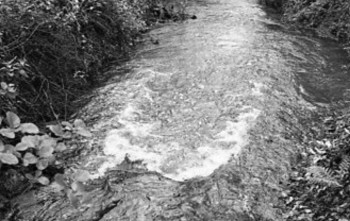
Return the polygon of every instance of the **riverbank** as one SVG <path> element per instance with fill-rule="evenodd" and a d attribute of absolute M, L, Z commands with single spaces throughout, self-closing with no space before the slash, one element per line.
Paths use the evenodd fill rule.
<path fill-rule="evenodd" d="M 300 152 L 300 159 L 293 167 L 290 179 L 283 194 L 284 203 L 290 209 L 286 211 L 285 219 L 290 220 L 339 220 L 346 221 L 350 220 L 350 215 L 348 199 L 350 195 L 349 181 L 350 153 L 348 146 L 349 140 L 349 130 L 350 114 L 347 96 L 342 96 L 344 97 L 336 102 L 330 102 L 327 108 L 319 107 L 318 112 L 312 119 L 314 120 L 303 133 L 303 147 Z M 350 21 L 349 12 L 349 1 L 310 1 L 306 0 L 290 1 L 278 1 L 264 1 L 265 5 L 275 8 L 276 2 L 283 3 L 278 5 L 277 10 L 281 13 L 281 20 L 291 26 L 295 26 L 299 28 L 312 30 L 316 33 L 315 36 L 333 39 L 344 45 L 345 49 L 349 52 L 348 47 L 350 30 L 348 25 Z M 336 70 L 331 70 L 331 75 L 337 75 Z M 345 78 L 343 82 L 347 82 L 350 78 Z M 348 70 L 347 64 L 343 69 Z M 345 88 L 346 92 L 350 88 Z"/>
<path fill-rule="evenodd" d="M 347 46 L 350 41 L 350 26 L 348 25 L 350 22 L 350 15 L 349 13 L 350 5 L 349 1 L 343 0 L 339 1 L 325 0 L 259 0 L 260 3 L 274 9 L 282 14 L 282 20 L 290 25 L 295 25 L 301 28 L 311 29 L 316 31 L 320 37 L 331 38 L 343 43 Z"/>

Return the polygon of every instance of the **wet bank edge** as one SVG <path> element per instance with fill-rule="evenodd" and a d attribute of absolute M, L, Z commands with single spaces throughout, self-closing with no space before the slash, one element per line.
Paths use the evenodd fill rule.
<path fill-rule="evenodd" d="M 91 194 L 91 201 L 89 207 L 75 209 L 64 195 L 49 187 L 38 190 L 34 193 L 34 198 L 27 202 L 24 198 L 18 199 L 16 209 L 8 220 L 142 220 L 283 220 L 283 205 L 279 199 L 283 184 L 288 178 L 288 173 L 296 160 L 301 133 L 305 129 L 302 123 L 303 118 L 307 118 L 313 109 L 301 98 L 293 85 L 294 76 L 290 73 L 285 73 L 281 79 L 281 73 L 271 73 L 261 72 L 260 77 L 269 79 L 269 87 L 264 89 L 264 100 L 254 101 L 256 106 L 260 106 L 262 111 L 250 133 L 249 144 L 245 146 L 237 159 L 233 159 L 227 164 L 220 167 L 210 177 L 196 178 L 186 182 L 176 182 L 166 178 L 157 173 L 145 171 L 139 168 L 128 167 L 111 170 L 103 178 L 91 181 L 85 189 Z"/>

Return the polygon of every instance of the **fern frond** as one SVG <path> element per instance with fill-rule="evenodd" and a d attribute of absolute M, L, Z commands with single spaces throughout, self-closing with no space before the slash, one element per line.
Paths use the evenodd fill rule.
<path fill-rule="evenodd" d="M 306 177 L 309 182 L 310 183 L 314 184 L 325 185 L 331 187 L 337 187 L 341 186 L 332 173 L 332 171 L 326 168 L 318 166 L 312 166 L 306 169 L 307 171 Z"/>
<path fill-rule="evenodd" d="M 350 166 L 350 156 L 345 155 L 342 159 L 341 163 L 339 165 L 339 174 L 342 174 L 343 175 L 349 172 Z"/>

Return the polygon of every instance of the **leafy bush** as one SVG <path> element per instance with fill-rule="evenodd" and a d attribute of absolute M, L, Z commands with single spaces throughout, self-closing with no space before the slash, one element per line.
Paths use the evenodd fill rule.
<path fill-rule="evenodd" d="M 284 199 L 286 204 L 290 210 L 287 216 L 288 220 L 350 220 L 350 201 L 349 203 L 350 192 L 350 115 L 341 115 L 341 117 L 334 116 L 325 118 L 323 124 L 313 128 L 313 134 L 305 144 L 305 148 L 301 154 L 303 157 L 293 172 L 288 186 L 288 190 L 284 193 Z"/>
<path fill-rule="evenodd" d="M 329 34 L 334 36 L 340 40 L 347 42 L 349 42 L 350 38 L 350 12 L 349 14 L 350 6 L 350 2 L 347 0 L 336 0 L 338 1 L 330 0 L 287 0 L 284 6 L 284 20 L 290 22 L 303 25 L 303 27 L 316 28 L 325 34 Z"/>
<path fill-rule="evenodd" d="M 17 115 L 12 112 L 6 112 L 6 118 L 0 118 L 0 171 L 3 172 L 10 169 L 14 169 L 19 172 L 25 174 L 25 176 L 30 182 L 35 183 L 37 182 L 46 185 L 50 183 L 49 178 L 43 175 L 43 171 L 47 169 L 50 166 L 55 166 L 58 162 L 56 157 L 58 153 L 61 153 L 68 149 L 66 142 L 77 136 L 91 137 L 91 133 L 86 128 L 85 124 L 80 120 L 75 120 L 73 124 L 67 122 L 63 122 L 59 124 L 48 126 L 48 133 L 40 132 L 39 128 L 34 123 L 22 123 Z M 1 182 L 6 182 L 6 180 L 1 180 Z"/>
<path fill-rule="evenodd" d="M 124 59 L 133 44 L 133 40 L 140 31 L 144 30 L 152 15 L 152 9 L 157 5 L 156 0 L 46 0 L 42 1 L 0 0 L 0 104 L 0 114 L 9 111 L 15 111 L 26 120 L 37 121 L 50 121 L 60 119 L 66 119 L 74 110 L 72 102 L 97 83 L 99 79 L 98 75 L 109 62 Z"/>

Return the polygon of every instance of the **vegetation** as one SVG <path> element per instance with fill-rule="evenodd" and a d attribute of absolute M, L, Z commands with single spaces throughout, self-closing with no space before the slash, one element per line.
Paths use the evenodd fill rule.
<path fill-rule="evenodd" d="M 287 207 L 286 215 L 286 219 L 291 221 L 298 220 L 322 221 L 326 220 L 333 221 L 350 221 L 350 215 L 350 116 L 349 111 L 342 112 L 338 111 L 334 111 L 332 115 L 330 110 L 320 113 L 318 119 L 305 137 L 299 160 L 290 176 L 290 180 L 282 197 Z M 299 27 L 313 29 L 323 36 L 334 38 L 346 44 L 350 44 L 350 2 L 347 0 L 263 0 L 260 2 L 281 12 L 283 21 L 289 24 L 295 25 Z"/>
<path fill-rule="evenodd" d="M 313 28 L 320 32 L 321 34 L 325 34 L 329 36 L 332 36 L 339 40 L 348 43 L 350 39 L 350 2 L 346 0 L 336 0 L 338 1 L 330 0 L 294 0 L 292 1 L 288 1 L 284 6 L 284 18 L 286 21 L 300 24 L 306 27 Z"/>
<path fill-rule="evenodd" d="M 38 122 L 45 122 L 60 119 L 66 120 L 74 111 L 75 106 L 71 103 L 78 98 L 98 82 L 100 73 L 108 64 L 125 58 L 134 44 L 134 40 L 142 31 L 146 31 L 150 25 L 160 19 L 172 19 L 184 17 L 184 4 L 180 7 L 164 3 L 160 0 L 46 0 L 40 1 L 30 0 L 26 1 L 16 0 L 0 0 L 0 114 L 4 114 L 8 111 L 17 112 L 23 119 Z"/>
<path fill-rule="evenodd" d="M 350 41 L 350 2 L 346 0 L 260 0 L 261 3 L 270 7 L 277 9 L 282 15 L 282 20 L 290 24 L 294 24 L 303 28 L 310 28 L 316 30 L 320 35 L 334 38 L 345 43 L 349 43 Z"/>
<path fill-rule="evenodd" d="M 349 200 L 350 194 L 350 120 L 350 114 L 343 114 L 337 113 L 322 119 L 321 123 L 315 124 L 307 135 L 304 143 L 304 147 L 300 154 L 301 158 L 290 178 L 290 182 L 286 190 L 283 194 L 284 200 L 289 209 L 287 216 L 288 220 L 338 220 L 345 221 L 350 220 L 350 204 Z"/>
<path fill-rule="evenodd" d="M 167 20 L 180 20 L 186 18 L 185 9 L 187 1 L 139 0 L 44 0 L 40 1 L 30 0 L 0 0 L 0 179 L 0 213 L 9 208 L 6 204 L 14 197 L 23 193 L 37 185 L 47 185 L 52 181 L 56 181 L 60 189 L 63 189 L 74 206 L 89 202 L 89 194 L 85 192 L 83 184 L 88 178 L 88 172 L 80 171 L 70 177 L 63 176 L 66 154 L 75 151 L 77 144 L 81 145 L 83 138 L 92 136 L 81 119 L 68 119 L 76 108 L 73 102 L 100 82 L 100 73 L 110 64 L 125 59 L 135 44 L 135 40 L 153 24 Z"/>

